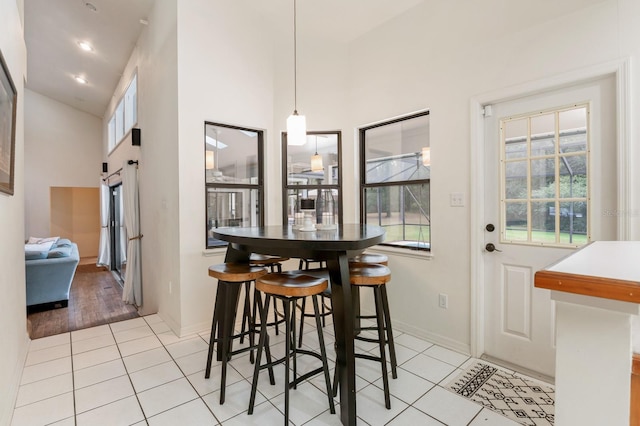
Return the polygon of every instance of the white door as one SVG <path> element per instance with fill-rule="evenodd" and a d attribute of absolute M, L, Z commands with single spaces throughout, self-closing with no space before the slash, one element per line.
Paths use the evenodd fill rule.
<path fill-rule="evenodd" d="M 540 94 L 491 105 L 491 115 L 485 118 L 485 150 L 484 215 L 485 235 L 483 251 L 485 299 L 485 358 L 552 377 L 555 377 L 555 307 L 550 298 L 550 291 L 534 288 L 534 273 L 564 256 L 591 240 L 616 240 L 616 194 L 615 79 L 611 76 Z"/>

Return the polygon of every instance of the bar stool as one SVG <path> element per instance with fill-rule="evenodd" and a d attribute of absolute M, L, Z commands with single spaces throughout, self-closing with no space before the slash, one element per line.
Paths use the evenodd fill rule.
<path fill-rule="evenodd" d="M 255 253 L 251 253 L 249 260 L 250 265 L 269 268 L 272 273 L 277 272 L 282 272 L 282 263 L 290 259 L 289 258 Z M 254 295 L 252 307 L 248 296 L 251 289 L 251 281 L 245 282 L 245 295 L 246 293 L 241 330 L 241 334 L 247 330 L 253 317 L 255 327 L 259 328 L 260 324 L 255 322 L 257 310 L 257 300 L 256 298 L 257 292 L 254 292 Z M 274 320 L 268 323 L 269 326 L 274 326 L 276 335 L 279 335 L 279 325 L 284 323 L 284 317 L 282 313 L 278 312 L 274 302 Z M 240 343 L 244 343 L 244 334 L 240 338 Z M 251 353 L 251 362 L 253 362 L 253 350 Z"/>
<path fill-rule="evenodd" d="M 388 257 L 383 254 L 366 253 L 366 252 L 349 259 L 349 263 L 350 267 L 374 264 L 388 266 Z M 397 366 L 395 348 L 393 341 L 393 335 L 386 337 L 389 344 L 390 360 L 392 368 L 392 374 L 394 379 L 397 378 Z M 385 310 L 385 323 L 388 317 L 389 325 L 385 326 L 391 329 L 386 288 L 382 288 L 382 292 L 384 296 L 383 302 L 383 306 Z M 359 315 L 358 318 L 363 319 L 369 319 L 376 318 L 374 315 L 366 316 Z M 367 328 L 361 328 L 358 330 L 376 329 L 373 327 L 369 327 Z"/>
<path fill-rule="evenodd" d="M 235 314 L 226 310 L 236 306 L 236 295 L 243 283 L 253 281 L 267 273 L 266 268 L 247 264 L 223 263 L 209 266 L 209 276 L 218 279 L 218 286 L 224 286 L 218 293 L 219 297 L 224 297 L 222 301 L 216 300 L 216 305 L 213 316 L 205 375 L 206 380 L 210 377 L 214 344 L 218 342 L 219 358 L 222 364 L 220 404 L 224 404 L 225 395 L 227 364 L 233 355 L 252 350 L 256 347 L 254 336 L 257 330 L 251 317 L 248 330 L 242 331 L 238 334 L 233 334 L 233 325 Z M 244 337 L 245 335 L 249 336 L 250 346 L 232 351 L 232 339 Z M 267 341 L 265 349 L 268 360 L 272 359 Z M 270 367 L 269 372 L 271 384 L 275 384 L 273 371 Z M 227 322 L 232 324 L 225 324 L 229 329 L 220 325 Z M 218 332 L 218 338 L 216 338 L 216 328 Z M 244 297 L 249 298 L 248 294 Z M 220 312 L 223 308 L 224 312 Z"/>
<path fill-rule="evenodd" d="M 367 253 L 363 253 L 354 257 L 349 259 L 349 264 L 378 264 L 386 266 L 388 265 L 388 258 L 386 255 L 382 254 Z"/>
<path fill-rule="evenodd" d="M 386 289 L 386 283 L 391 279 L 391 273 L 387 265 L 359 263 L 350 263 L 350 284 L 354 286 L 371 288 L 374 293 L 376 315 L 358 315 L 357 318 L 376 318 L 377 326 L 365 327 L 360 327 L 360 330 L 377 330 L 378 335 L 377 339 L 356 335 L 355 339 L 379 344 L 380 356 L 375 356 L 368 354 L 356 353 L 354 357 L 380 362 L 381 366 L 386 409 L 390 409 L 390 397 L 387 373 L 385 345 L 389 344 L 389 350 L 391 361 L 392 377 L 397 379 L 397 364 Z M 339 375 L 336 367 L 333 392 L 336 396 Z"/>
<path fill-rule="evenodd" d="M 331 286 L 329 285 L 327 289 L 321 293 L 321 311 L 322 327 L 326 327 L 326 317 L 332 315 L 333 313 L 331 305 L 325 304 L 325 299 L 329 299 L 329 304 L 331 303 Z M 313 317 L 316 315 L 306 313 L 306 298 L 303 298 L 301 304 L 296 306 L 301 310 L 299 333 L 298 347 L 301 349 L 302 345 L 304 326 L 304 319 L 307 317 Z M 311 263 L 318 263 L 318 269 L 326 269 L 326 261 L 313 259 L 300 259 L 299 264 L 299 270 L 310 270 Z"/>
<path fill-rule="evenodd" d="M 284 363 L 285 369 L 285 425 L 289 425 L 289 391 L 290 387 L 297 388 L 297 384 L 321 372 L 324 374 L 328 400 L 331 413 L 335 413 L 323 334 L 320 324 L 320 317 L 317 296 L 328 287 L 328 280 L 298 273 L 271 273 L 258 278 L 255 283 L 256 289 L 266 295 L 264 306 L 260 305 L 261 321 L 260 337 L 257 352 L 257 360 L 255 364 L 248 414 L 253 414 L 259 374 L 260 370 L 267 368 L 271 369 L 275 365 Z M 284 302 L 285 328 L 285 357 L 272 361 L 268 358 L 266 364 L 260 365 L 262 357 L 262 349 L 268 349 L 268 341 L 266 317 L 271 299 L 280 300 Z M 313 301 L 316 324 L 320 349 L 320 353 L 296 348 L 295 342 L 296 324 L 296 306 L 298 299 L 307 297 L 311 296 Z M 321 360 L 322 366 L 297 377 L 297 354 L 309 355 Z M 290 359 L 293 359 L 293 381 L 290 380 Z"/>

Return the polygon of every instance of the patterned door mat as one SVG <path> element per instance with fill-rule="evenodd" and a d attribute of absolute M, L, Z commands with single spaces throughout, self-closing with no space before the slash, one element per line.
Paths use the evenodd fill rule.
<path fill-rule="evenodd" d="M 529 425 L 533 426 L 554 424 L 554 411 L 555 391 L 553 387 L 529 380 L 523 378 L 481 362 L 475 362 L 462 373 L 446 384 L 446 388 L 486 407 L 524 425 Z"/>

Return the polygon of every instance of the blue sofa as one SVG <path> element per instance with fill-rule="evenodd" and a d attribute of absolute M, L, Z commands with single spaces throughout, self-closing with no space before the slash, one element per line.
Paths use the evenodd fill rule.
<path fill-rule="evenodd" d="M 54 307 L 64 307 L 68 306 L 69 293 L 71 286 L 79 260 L 79 253 L 77 244 L 71 242 L 68 247 L 52 247 L 46 258 L 25 260 L 26 266 L 26 294 L 27 306 L 50 304 Z"/>

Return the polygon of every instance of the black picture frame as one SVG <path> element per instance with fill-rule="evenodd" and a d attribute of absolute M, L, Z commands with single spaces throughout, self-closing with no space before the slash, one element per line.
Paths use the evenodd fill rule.
<path fill-rule="evenodd" d="M 12 195 L 14 194 L 15 162 L 15 143 L 17 100 L 17 92 L 1 50 L 0 53 L 0 191 Z"/>

